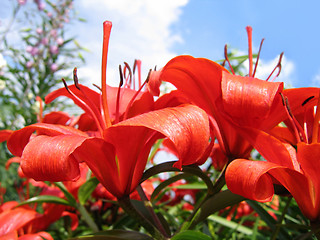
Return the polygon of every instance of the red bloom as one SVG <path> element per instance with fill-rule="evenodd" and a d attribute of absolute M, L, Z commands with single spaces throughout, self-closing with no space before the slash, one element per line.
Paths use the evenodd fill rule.
<path fill-rule="evenodd" d="M 72 98 L 77 105 L 84 109 L 86 114 L 92 118 L 98 131 L 90 136 L 85 133 L 73 128 L 65 126 L 41 123 L 31 125 L 13 133 L 8 141 L 8 147 L 13 154 L 21 157 L 21 167 L 26 175 L 36 180 L 59 181 L 76 180 L 79 176 L 79 162 L 85 162 L 99 180 L 110 193 L 119 198 L 133 192 L 138 185 L 146 164 L 151 147 L 156 139 L 166 137 L 173 143 L 180 159 L 177 166 L 181 166 L 181 161 L 192 162 L 200 158 L 206 150 L 209 143 L 209 122 L 206 113 L 196 106 L 188 105 L 150 111 L 151 95 L 140 91 L 124 90 L 108 87 L 106 83 L 106 68 L 108 43 L 111 26 L 111 22 L 104 22 L 104 38 L 102 64 L 102 81 L 101 94 L 77 83 L 77 77 L 75 73 L 75 85 L 58 90 L 48 95 L 45 101 L 49 102 L 58 96 L 63 95 Z M 29 141 L 29 136 L 36 130 L 38 135 Z M 112 108 L 110 104 L 114 102 L 116 107 Z"/>
<path fill-rule="evenodd" d="M 19 203 L 15 202 L 8 202 L 1 206 L 0 207 L 0 239 L 15 239 L 19 240 L 24 239 L 43 239 L 39 236 L 42 236 L 49 240 L 53 239 L 49 233 L 43 232 L 37 232 L 38 227 L 35 225 L 35 221 L 43 216 L 35 211 L 26 207 L 14 207 Z M 48 222 L 45 218 L 41 222 Z M 28 230 L 26 232 L 22 231 L 24 228 Z M 26 234 L 21 235 L 20 232 L 24 232 Z M 22 235 L 19 237 L 17 236 Z"/>
<path fill-rule="evenodd" d="M 287 143 L 272 136 L 262 131 L 247 128 L 247 132 L 256 133 L 255 138 L 251 140 L 255 147 L 264 157 L 268 161 L 253 161 L 242 159 L 236 159 L 228 166 L 226 174 L 226 180 L 228 188 L 235 193 L 251 199 L 264 202 L 272 199 L 274 192 L 273 184 L 281 184 L 292 194 L 303 214 L 312 221 L 319 220 L 320 214 L 320 190 L 319 165 L 320 154 L 319 131 L 319 119 L 320 115 L 319 102 L 317 104 L 317 111 L 315 115 L 313 109 L 315 101 L 303 101 L 301 105 L 293 111 L 287 106 L 288 114 L 288 120 L 293 124 L 288 130 L 293 132 L 292 135 L 296 137 L 297 146 L 297 150 Z M 295 113 L 299 113 L 304 112 L 303 129 L 295 118 Z M 318 95 L 312 95 L 314 99 L 318 99 Z M 308 89 L 302 89 L 307 93 Z M 297 92 L 302 91 L 299 88 Z M 308 97 L 307 100 L 313 99 Z M 312 112 L 308 110 L 312 109 Z"/>
<path fill-rule="evenodd" d="M 178 56 L 167 63 L 164 68 L 157 72 L 152 73 L 150 79 L 150 88 L 157 86 L 160 80 L 172 83 L 188 102 L 196 105 L 205 110 L 210 118 L 212 129 L 211 137 L 217 139 L 221 151 L 227 159 L 231 160 L 237 157 L 248 157 L 252 149 L 251 145 L 243 137 L 238 131 L 239 126 L 244 126 L 257 127 L 265 129 L 271 129 L 284 119 L 278 118 L 277 106 L 282 102 L 279 93 L 283 88 L 283 83 L 277 83 L 264 81 L 254 78 L 255 70 L 253 72 L 251 37 L 251 28 L 248 26 L 249 48 L 249 77 L 243 77 L 230 74 L 227 70 L 218 64 L 207 59 L 201 58 L 194 58 L 190 56 Z M 283 111 L 282 117 L 286 117 L 285 112 Z"/>

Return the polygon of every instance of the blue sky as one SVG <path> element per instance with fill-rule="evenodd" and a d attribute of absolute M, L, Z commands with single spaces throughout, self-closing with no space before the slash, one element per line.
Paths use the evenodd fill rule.
<path fill-rule="evenodd" d="M 253 26 L 253 42 L 254 52 L 258 50 L 261 39 L 266 38 L 261 53 L 261 63 L 256 76 L 262 79 L 266 78 L 276 64 L 279 53 L 284 52 L 283 67 L 279 80 L 295 87 L 320 86 L 320 62 L 318 58 L 320 51 L 319 41 L 320 31 L 318 26 L 320 22 L 320 4 L 317 0 L 307 1 L 271 0 L 267 1 L 247 0 L 240 1 L 232 0 L 227 1 L 219 0 L 89 0 L 76 0 L 74 4 L 79 16 L 87 20 L 87 23 L 78 23 L 69 28 L 70 35 L 74 35 L 82 45 L 91 51 L 85 54 L 87 65 L 78 67 L 78 78 L 99 84 L 102 37 L 102 21 L 107 20 L 113 21 L 113 28 L 111 34 L 108 64 L 108 83 L 117 85 L 119 79 L 117 66 L 125 61 L 132 64 L 135 58 L 142 59 L 143 74 L 146 78 L 148 70 L 156 65 L 160 68 L 175 55 L 185 54 L 217 60 L 223 58 L 223 49 L 225 44 L 243 53 L 247 53 L 247 35 L 245 29 L 247 25 Z M 4 0 L 0 5 L 1 23 L 6 23 L 6 15 L 10 0 Z M 32 4 L 30 0 L 27 4 Z"/>
<path fill-rule="evenodd" d="M 224 44 L 228 43 L 232 47 L 243 50 L 247 50 L 247 41 L 245 29 L 247 25 L 253 26 L 253 43 L 257 50 L 262 38 L 266 38 L 264 44 L 261 54 L 262 59 L 269 61 L 273 59 L 283 51 L 287 60 L 293 63 L 294 67 L 291 71 L 290 76 L 290 80 L 295 87 L 310 86 L 319 86 L 319 82 L 315 82 L 320 72 L 320 63 L 318 59 L 320 51 L 319 39 L 320 35 L 319 22 L 320 24 L 320 16 L 319 12 L 320 6 L 320 1 L 289 1 L 285 0 L 257 1 L 250 0 L 242 1 L 196 0 L 190 0 L 188 4 L 184 7 L 182 14 L 178 22 L 174 24 L 174 29 L 181 32 L 184 43 L 175 46 L 176 51 L 180 54 L 186 52 L 192 55 L 215 59 L 222 57 Z"/>

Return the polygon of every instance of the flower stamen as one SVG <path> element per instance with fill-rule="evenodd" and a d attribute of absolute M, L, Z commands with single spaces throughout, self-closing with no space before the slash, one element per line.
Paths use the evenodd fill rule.
<path fill-rule="evenodd" d="M 227 43 L 224 48 L 224 51 L 225 59 L 229 65 L 231 71 L 234 76 L 235 74 L 235 72 L 229 60 L 227 50 Z"/>
<path fill-rule="evenodd" d="M 281 71 L 282 66 L 281 63 L 284 52 L 282 52 L 279 57 L 279 59 L 277 64 L 271 73 L 266 80 L 267 81 L 268 81 L 275 71 L 277 69 L 278 69 L 278 73 L 276 75 L 271 81 L 275 81 L 273 80 L 278 77 Z"/>
<path fill-rule="evenodd" d="M 255 67 L 254 66 L 253 76 L 251 77 L 254 77 L 256 72 L 259 60 L 262 47 L 264 40 L 265 39 L 262 39 L 260 45 L 258 53 L 256 60 Z"/>
<path fill-rule="evenodd" d="M 103 124 L 101 119 L 100 121 L 100 119 L 90 106 L 88 106 L 86 102 L 85 102 L 70 90 L 66 83 L 65 79 L 62 78 L 62 81 L 65 87 L 68 92 L 73 98 L 77 105 L 83 109 L 92 116 L 92 117 L 96 123 L 97 126 L 101 134 L 103 134 Z"/>
<path fill-rule="evenodd" d="M 109 112 L 107 101 L 107 88 L 106 79 L 107 59 L 108 51 L 109 39 L 112 26 L 112 23 L 106 20 L 103 24 L 103 39 L 102 68 L 101 81 L 102 101 L 102 105 L 103 113 L 106 125 L 107 128 L 111 126 L 112 125 L 110 117 Z"/>
<path fill-rule="evenodd" d="M 287 114 L 288 118 L 291 123 L 293 127 L 294 132 L 297 142 L 307 142 L 306 136 L 303 130 L 298 121 L 297 121 L 292 113 L 292 112 L 289 105 L 288 98 L 286 97 L 281 93 L 280 92 L 281 99 L 282 97 L 282 102 L 285 108 L 285 110 Z"/>
<path fill-rule="evenodd" d="M 253 65 L 253 61 L 252 57 L 253 59 L 252 52 L 252 28 L 251 26 L 247 26 L 246 28 L 248 37 L 248 50 L 249 66 L 249 77 L 253 77 L 253 68 L 252 70 Z"/>

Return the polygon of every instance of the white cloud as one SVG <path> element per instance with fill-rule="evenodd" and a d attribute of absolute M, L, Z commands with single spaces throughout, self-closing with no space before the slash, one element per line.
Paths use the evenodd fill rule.
<path fill-rule="evenodd" d="M 170 31 L 171 25 L 178 20 L 182 10 L 181 8 L 187 4 L 189 0 L 157 0 L 153 1 L 147 0 L 119 0 L 115 1 L 95 0 L 90 1 L 82 0 L 78 0 L 77 7 L 80 16 L 85 18 L 88 22 L 79 24 L 75 27 L 77 38 L 82 45 L 91 51 L 85 54 L 86 66 L 79 68 L 78 75 L 80 79 L 86 79 L 93 83 L 100 85 L 102 34 L 102 23 L 106 20 L 112 21 L 113 25 L 109 45 L 107 80 L 108 84 L 117 85 L 119 80 L 118 65 L 125 61 L 132 65 L 135 59 L 142 59 L 142 72 L 143 79 L 145 79 L 149 69 L 155 66 L 161 67 L 176 54 L 170 50 L 172 44 L 182 40 L 180 36 Z"/>
<path fill-rule="evenodd" d="M 281 70 L 280 75 L 273 81 L 279 82 L 283 82 L 285 83 L 285 87 L 293 87 L 295 80 L 295 63 L 284 56 L 282 57 L 281 66 Z M 279 60 L 279 56 L 277 56 L 273 59 L 268 61 L 260 58 L 256 72 L 255 77 L 264 80 L 266 80 L 277 65 Z M 247 73 L 249 72 L 249 62 L 247 59 L 244 63 L 245 68 Z M 271 81 L 275 75 L 279 72 L 277 68 L 269 80 Z M 244 55 L 248 53 L 244 53 L 243 55 Z"/>
<path fill-rule="evenodd" d="M 275 80 L 275 81 L 280 82 L 284 82 L 287 87 L 292 87 L 294 83 L 295 80 L 294 75 L 295 70 L 295 66 L 294 62 L 283 56 L 281 63 L 281 70 L 280 74 Z M 273 70 L 277 65 L 279 60 L 279 56 L 278 56 L 273 59 L 269 61 L 266 61 L 262 59 L 259 62 L 256 74 L 256 77 L 262 79 L 267 79 Z M 278 69 L 276 69 L 270 80 L 272 80 L 273 76 L 278 73 Z"/>
<path fill-rule="evenodd" d="M 319 70 L 318 74 L 315 75 L 312 79 L 312 86 L 319 87 L 320 87 L 320 72 Z"/>

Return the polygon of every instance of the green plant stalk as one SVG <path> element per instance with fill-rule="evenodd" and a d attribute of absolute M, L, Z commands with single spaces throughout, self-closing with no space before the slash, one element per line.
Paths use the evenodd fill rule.
<path fill-rule="evenodd" d="M 196 207 L 186 221 L 185 224 L 182 225 L 181 230 L 193 229 L 192 228 L 197 224 L 195 224 L 198 217 L 199 210 L 200 210 L 202 205 L 212 196 L 220 192 L 225 183 L 225 177 L 224 179 L 225 173 L 226 167 L 225 167 L 218 178 L 214 185 L 209 185 L 207 183 L 208 189 L 207 193 L 205 196 Z"/>
<path fill-rule="evenodd" d="M 164 236 L 169 237 L 166 232 L 161 222 L 158 217 L 154 211 L 153 206 L 152 208 L 152 203 L 150 201 L 147 197 L 141 185 L 140 184 L 137 188 L 138 193 L 140 197 L 144 204 L 144 205 L 149 212 L 152 217 L 153 220 L 156 226 L 159 230 Z"/>
<path fill-rule="evenodd" d="M 168 240 L 156 227 L 145 218 L 143 217 L 139 211 L 137 211 L 132 204 L 130 199 L 129 196 L 125 196 L 121 198 L 119 198 L 117 199 L 120 206 L 126 213 L 134 219 L 138 221 L 153 237 L 154 239 L 159 240 Z"/>
<path fill-rule="evenodd" d="M 86 222 L 93 232 L 98 232 L 99 230 L 97 226 L 85 208 L 82 204 L 78 203 L 77 204 L 77 209 L 80 213 L 84 221 Z"/>
<path fill-rule="evenodd" d="M 290 205 L 290 203 L 292 199 L 292 197 L 288 197 L 287 202 L 286 200 L 286 204 L 279 219 L 278 220 L 276 227 L 276 228 L 273 233 L 271 239 L 272 240 L 276 240 L 281 227 L 281 224 Z"/>

